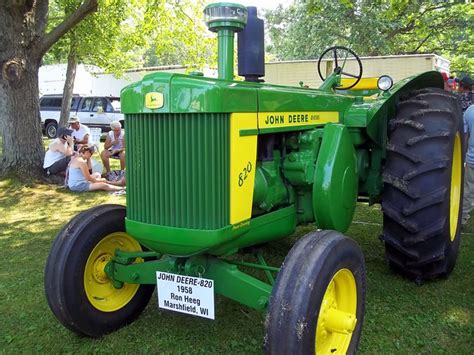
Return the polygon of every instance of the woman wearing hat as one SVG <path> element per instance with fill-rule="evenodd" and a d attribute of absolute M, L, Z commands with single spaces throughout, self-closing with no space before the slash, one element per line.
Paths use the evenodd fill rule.
<path fill-rule="evenodd" d="M 73 157 L 69 166 L 68 171 L 67 185 L 70 190 L 77 192 L 94 191 L 98 190 L 115 191 L 119 191 L 124 190 L 124 187 L 112 185 L 113 184 L 108 183 L 106 179 L 100 177 L 99 173 L 89 173 L 91 155 L 94 153 L 94 147 L 87 145 L 83 145 L 79 150 L 78 156 Z"/>
<path fill-rule="evenodd" d="M 49 145 L 48 149 L 45 154 L 43 167 L 47 175 L 56 175 L 56 174 L 64 176 L 65 172 L 70 161 L 71 157 L 74 153 L 73 146 L 74 146 L 72 134 L 74 132 L 70 129 L 59 127 L 57 134 L 57 138 Z"/>

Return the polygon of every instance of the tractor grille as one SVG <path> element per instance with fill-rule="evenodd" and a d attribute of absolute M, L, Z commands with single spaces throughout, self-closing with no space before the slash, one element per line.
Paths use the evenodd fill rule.
<path fill-rule="evenodd" d="M 192 229 L 219 229 L 229 224 L 229 115 L 220 113 L 207 114 L 187 114 L 130 114 L 126 115 L 127 175 L 127 218 L 144 223 Z"/>

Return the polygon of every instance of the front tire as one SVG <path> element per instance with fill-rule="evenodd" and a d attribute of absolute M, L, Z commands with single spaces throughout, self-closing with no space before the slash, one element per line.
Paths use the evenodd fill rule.
<path fill-rule="evenodd" d="M 298 241 L 289 252 L 277 277 L 270 302 L 266 323 L 264 345 L 266 354 L 327 354 L 332 352 L 340 354 L 355 353 L 359 342 L 363 322 L 366 280 L 365 266 L 362 253 L 356 242 L 335 231 L 319 231 L 310 233 Z"/>
<path fill-rule="evenodd" d="M 431 88 L 413 92 L 401 98 L 396 118 L 390 122 L 390 132 L 386 163 L 384 169 L 384 186 L 382 205 L 384 217 L 382 238 L 385 244 L 386 255 L 392 269 L 420 283 L 425 280 L 440 276 L 447 276 L 453 269 L 459 251 L 462 208 L 463 170 L 464 161 L 462 152 L 463 129 L 460 105 L 456 96 L 438 88 Z"/>
<path fill-rule="evenodd" d="M 105 267 L 114 255 L 116 249 L 128 251 L 141 251 L 140 244 L 125 233 L 124 223 L 125 215 L 125 207 L 117 205 L 102 205 L 83 212 L 71 220 L 60 232 L 54 242 L 46 264 L 45 273 L 45 292 L 48 303 L 54 314 L 65 327 L 79 334 L 94 337 L 101 336 L 132 322 L 141 313 L 148 303 L 155 285 L 124 284 L 122 288 L 115 288 L 112 281 L 105 272 Z"/>

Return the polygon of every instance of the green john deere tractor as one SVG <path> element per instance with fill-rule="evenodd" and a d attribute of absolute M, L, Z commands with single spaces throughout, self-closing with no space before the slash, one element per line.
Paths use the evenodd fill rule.
<path fill-rule="evenodd" d="M 461 112 L 456 96 L 443 91 L 443 80 L 438 72 L 427 72 L 394 84 L 390 78 L 362 79 L 362 64 L 356 54 L 344 47 L 333 47 L 324 52 L 317 68 L 324 81 L 319 89 L 266 85 L 260 78 L 264 75 L 263 25 L 254 8 L 231 3 L 209 4 L 204 11 L 210 30 L 218 33 L 218 78 L 157 72 L 123 89 L 121 97 L 127 130 L 127 206 L 101 205 L 78 214 L 60 231 L 51 249 L 45 272 L 45 289 L 50 308 L 62 324 L 74 332 L 96 338 L 132 322 L 148 303 L 156 285 L 159 307 L 213 319 L 215 293 L 267 313 L 264 346 L 266 353 L 353 353 L 357 348 L 363 323 L 366 276 L 363 255 L 357 243 L 343 234 L 351 223 L 357 201 L 381 202 L 383 211 L 383 242 L 390 267 L 418 282 L 451 273 L 459 250 L 463 168 Z M 319 228 L 303 237 L 293 246 L 280 267 L 267 265 L 261 251 L 255 252 L 256 262 L 241 261 L 239 253 L 293 234 L 297 225 L 313 223 Z M 239 73 L 246 81 L 233 81 L 234 33 L 238 31 Z M 263 270 L 267 279 L 259 279 L 241 269 Z"/>

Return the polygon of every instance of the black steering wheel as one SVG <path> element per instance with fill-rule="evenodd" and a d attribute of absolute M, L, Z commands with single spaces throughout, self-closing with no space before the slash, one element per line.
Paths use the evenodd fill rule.
<path fill-rule="evenodd" d="M 361 61 L 357 54 L 349 48 L 341 46 L 335 46 L 329 48 L 325 50 L 319 58 L 318 63 L 318 72 L 321 79 L 325 81 L 326 77 L 323 76 L 321 68 L 322 62 L 332 61 L 333 65 L 333 71 L 341 75 L 341 77 L 349 77 L 355 79 L 353 83 L 348 86 L 339 86 L 335 88 L 341 90 L 346 90 L 352 88 L 359 82 L 362 77 L 363 70 Z M 347 60 L 356 61 L 356 67 L 355 72 L 343 71 Z"/>

